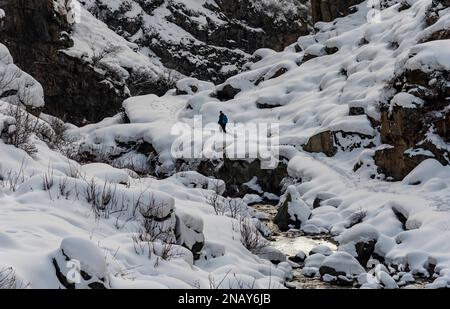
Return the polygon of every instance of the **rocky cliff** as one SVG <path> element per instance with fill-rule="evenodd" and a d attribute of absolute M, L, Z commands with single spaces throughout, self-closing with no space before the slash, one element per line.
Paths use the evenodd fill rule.
<path fill-rule="evenodd" d="M 98 120 L 106 114 L 98 112 L 104 108 L 96 97 L 100 96 L 113 105 L 119 106 L 125 95 L 117 95 L 116 91 L 99 83 L 103 78 L 78 59 L 67 56 L 58 50 L 71 47 L 73 43 L 65 33 L 70 30 L 71 26 L 63 15 L 58 14 L 55 10 L 53 1 L 47 0 L 21 0 L 15 1 L 1 0 L 0 5 L 4 10 L 6 15 L 2 23 L 0 34 L 0 39 L 9 49 L 18 66 L 30 73 L 43 85 L 46 98 L 46 107 L 48 112 L 70 121 L 79 122 L 85 117 L 91 120 Z"/>
<path fill-rule="evenodd" d="M 312 19 L 314 23 L 319 21 L 330 22 L 336 18 L 345 16 L 354 11 L 353 6 L 364 1 L 362 0 L 344 0 L 340 1 L 328 0 L 311 0 L 311 9 Z"/>
<path fill-rule="evenodd" d="M 95 16 L 106 23 L 112 29 L 127 39 L 136 43 L 150 54 L 157 55 L 165 66 L 186 75 L 218 83 L 239 72 L 256 49 L 266 47 L 279 51 L 296 41 L 297 37 L 308 33 L 310 28 L 308 1 L 300 0 L 266 1 L 246 0 L 187 1 L 181 0 L 162 0 L 144 1 L 140 0 L 111 2 L 106 0 L 86 0 L 81 2 Z"/>
<path fill-rule="evenodd" d="M 431 29 L 420 40 L 421 45 L 411 52 L 402 69 L 392 81 L 387 91 L 391 93 L 388 100 L 381 107 L 381 139 L 384 144 L 389 146 L 378 150 L 375 155 L 375 161 L 380 171 L 396 180 L 401 180 L 419 164 L 429 158 L 433 158 L 445 165 L 450 164 L 450 150 L 448 146 L 450 139 L 450 78 L 449 71 L 437 63 L 428 65 L 419 66 L 415 65 L 420 60 L 422 48 L 442 43 L 450 38 L 450 33 L 447 27 L 440 25 L 441 11 L 450 6 L 450 1 L 444 0 L 434 0 L 426 15 L 427 17 L 426 23 Z"/>
<path fill-rule="evenodd" d="M 161 73 L 162 78 L 145 76 L 147 83 L 140 87 L 132 87 L 134 81 L 139 80 L 141 72 L 147 66 L 155 66 L 142 60 L 139 66 L 123 68 L 129 71 L 126 77 L 116 75 L 117 68 L 113 68 L 101 63 L 108 55 L 108 49 L 115 50 L 115 57 L 120 49 L 126 51 L 128 58 L 133 52 L 126 42 L 115 40 L 109 33 L 105 32 L 106 26 L 102 25 L 96 25 L 96 31 L 100 32 L 105 42 L 102 47 L 95 46 L 102 40 L 95 38 L 96 42 L 85 51 L 79 53 L 66 51 L 88 44 L 82 41 L 79 35 L 74 43 L 74 37 L 84 23 L 77 25 L 70 17 L 69 1 L 37 0 L 0 0 L 0 7 L 4 10 L 5 14 L 0 26 L 0 41 L 8 47 L 17 65 L 25 71 L 29 73 L 41 83 L 44 89 L 46 105 L 45 111 L 59 117 L 63 120 L 79 124 L 85 121 L 99 121 L 118 112 L 124 99 L 133 94 L 130 90 L 159 93 L 163 93 L 171 86 Z M 85 22 L 90 20 L 88 16 L 82 16 Z"/>

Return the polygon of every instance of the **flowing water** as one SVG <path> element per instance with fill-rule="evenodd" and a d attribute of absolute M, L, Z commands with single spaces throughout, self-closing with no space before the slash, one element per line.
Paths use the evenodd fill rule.
<path fill-rule="evenodd" d="M 277 212 L 276 206 L 270 205 L 254 205 L 252 208 L 267 215 L 267 219 L 262 221 L 270 228 L 273 234 L 268 239 L 273 247 L 279 250 L 288 256 L 295 256 L 300 250 L 307 254 L 315 247 L 319 245 L 327 245 L 331 250 L 336 251 L 337 247 L 336 243 L 329 237 L 319 236 L 307 236 L 298 231 L 293 230 L 286 232 L 281 232 L 273 222 L 273 219 Z M 306 277 L 301 274 L 301 268 L 294 268 L 293 272 L 294 274 L 293 280 L 287 283 L 288 288 L 305 289 L 338 289 L 351 288 L 349 287 L 332 285 L 322 281 L 317 278 L 310 278 Z"/>
<path fill-rule="evenodd" d="M 333 251 L 337 251 L 337 244 L 330 236 L 308 236 L 299 231 L 293 230 L 286 232 L 281 232 L 278 227 L 272 222 L 277 213 L 277 207 L 272 205 L 254 205 L 252 208 L 267 215 L 267 219 L 262 220 L 271 230 L 273 234 L 268 239 L 273 247 L 279 250 L 288 256 L 295 256 L 300 250 L 307 254 L 315 247 L 319 245 L 326 245 Z M 301 268 L 294 268 L 293 273 L 294 273 L 293 280 L 287 283 L 286 286 L 290 288 L 303 289 L 348 289 L 353 287 L 347 286 L 332 285 L 322 281 L 318 278 L 310 278 L 306 277 L 301 274 Z M 424 288 L 426 284 L 432 281 L 430 278 L 415 278 L 416 282 L 402 288 L 407 288 L 420 289 Z"/>

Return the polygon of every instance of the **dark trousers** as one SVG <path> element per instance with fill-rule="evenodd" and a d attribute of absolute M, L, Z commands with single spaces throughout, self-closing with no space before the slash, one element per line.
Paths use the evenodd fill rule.
<path fill-rule="evenodd" d="M 226 124 L 220 123 L 219 124 L 224 132 L 225 133 L 227 133 L 226 128 Z"/>

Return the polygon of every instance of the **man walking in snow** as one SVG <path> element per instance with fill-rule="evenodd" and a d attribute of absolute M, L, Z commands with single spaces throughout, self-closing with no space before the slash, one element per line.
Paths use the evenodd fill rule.
<path fill-rule="evenodd" d="M 228 119 L 226 115 L 221 111 L 220 112 L 219 121 L 218 123 L 221 127 L 224 133 L 227 133 L 226 128 L 227 122 L 228 124 Z"/>

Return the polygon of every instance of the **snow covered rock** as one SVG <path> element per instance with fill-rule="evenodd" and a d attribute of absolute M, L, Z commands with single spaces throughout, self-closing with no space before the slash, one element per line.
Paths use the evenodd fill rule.
<path fill-rule="evenodd" d="M 299 229 L 304 222 L 309 219 L 311 214 L 311 210 L 309 206 L 302 200 L 298 192 L 294 186 L 290 186 L 288 189 L 283 201 L 279 207 L 278 213 L 274 219 L 274 223 L 283 231 L 287 231 L 291 228 Z"/>
<path fill-rule="evenodd" d="M 23 105 L 31 112 L 38 115 L 44 106 L 44 95 L 42 86 L 28 74 L 22 71 L 13 63 L 13 59 L 7 47 L 0 43 L 0 96 L 2 100 L 15 105 Z"/>
<path fill-rule="evenodd" d="M 350 283 L 360 275 L 360 274 L 365 273 L 364 269 L 355 258 L 346 252 L 337 252 L 329 256 L 324 259 L 320 266 L 319 271 L 322 278 L 326 275 L 332 276 L 333 277 L 332 281 L 341 284 L 346 284 Z"/>
<path fill-rule="evenodd" d="M 193 95 L 193 94 L 198 92 L 207 90 L 211 90 L 214 88 L 214 84 L 207 82 L 201 81 L 197 79 L 193 78 L 187 78 L 177 81 L 176 86 L 176 94 L 179 95 Z"/>
<path fill-rule="evenodd" d="M 380 288 L 380 285 L 378 279 L 372 275 L 368 273 L 361 273 L 357 278 L 358 285 L 359 285 L 361 289 L 376 289 Z"/>
<path fill-rule="evenodd" d="M 79 288 L 103 289 L 108 287 L 108 277 L 105 256 L 95 244 L 88 240 L 76 237 L 67 237 L 62 240 L 60 250 L 53 259 L 53 265 L 56 271 L 56 275 L 63 286 L 68 289 Z"/>
<path fill-rule="evenodd" d="M 398 289 L 398 286 L 394 279 L 387 273 L 384 271 L 378 271 L 377 273 L 376 271 L 376 276 L 381 284 L 383 285 L 385 289 Z"/>
<path fill-rule="evenodd" d="M 86 175 L 91 177 L 95 177 L 103 181 L 108 183 L 123 184 L 128 184 L 130 181 L 130 177 L 128 173 L 124 170 L 118 169 L 106 164 L 100 163 L 93 163 L 91 164 L 87 164 L 82 166 L 82 172 L 86 173 Z"/>
<path fill-rule="evenodd" d="M 374 251 L 379 236 L 379 232 L 373 227 L 369 225 L 363 224 L 358 224 L 351 228 L 346 230 L 340 235 L 335 239 L 339 241 L 340 247 L 339 245 L 340 250 L 346 251 L 354 256 L 359 262 L 362 266 L 366 266 Z"/>
<path fill-rule="evenodd" d="M 315 254 L 313 255 L 308 257 L 305 261 L 304 267 L 303 268 L 301 272 L 305 277 L 309 277 L 311 278 L 320 275 L 319 270 L 319 269 L 326 257 L 324 255 L 320 254 Z"/>
<path fill-rule="evenodd" d="M 316 254 L 321 254 L 325 256 L 329 256 L 333 254 L 333 252 L 331 248 L 325 245 L 320 245 L 315 247 L 309 252 L 309 256 Z"/>
<path fill-rule="evenodd" d="M 209 241 L 205 242 L 205 243 L 201 253 L 199 257 L 199 260 L 209 260 L 213 259 L 218 258 L 224 255 L 226 250 L 225 246 L 219 243 L 213 242 L 207 242 Z"/>
<path fill-rule="evenodd" d="M 258 249 L 256 253 L 260 257 L 270 261 L 275 264 L 278 264 L 282 262 L 286 262 L 287 258 L 285 254 L 276 248 L 275 248 L 271 246 L 265 246 L 259 249 Z"/>
<path fill-rule="evenodd" d="M 289 261 L 290 260 L 295 263 L 299 264 L 305 262 L 307 256 L 304 251 L 299 251 L 295 256 L 289 257 Z"/>
<path fill-rule="evenodd" d="M 190 250 L 194 254 L 194 258 L 198 258 L 202 250 L 205 243 L 205 237 L 203 233 L 203 221 L 199 218 L 195 218 L 195 217 L 184 212 L 178 211 L 176 217 L 176 226 L 175 231 L 177 242 L 177 244 L 182 246 Z"/>

